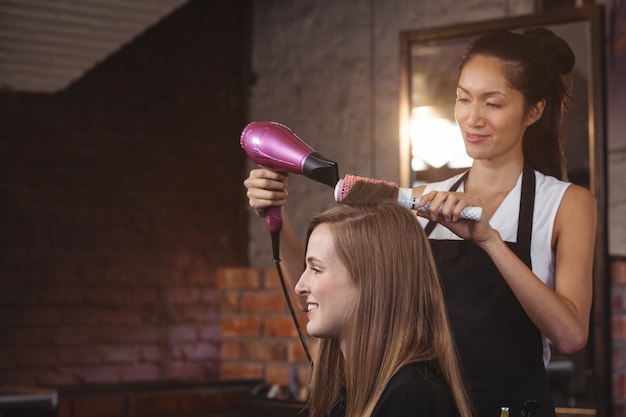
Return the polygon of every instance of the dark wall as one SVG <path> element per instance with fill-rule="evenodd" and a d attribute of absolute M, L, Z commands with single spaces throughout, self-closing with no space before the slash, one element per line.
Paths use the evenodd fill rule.
<path fill-rule="evenodd" d="M 216 268 L 245 265 L 247 232 L 245 195 L 242 185 L 246 159 L 237 139 L 245 123 L 249 14 L 248 0 L 221 2 L 198 0 L 184 6 L 107 59 L 66 90 L 53 95 L 0 92 L 0 384 L 30 384 L 60 386 L 146 381 L 215 379 L 218 371 L 219 335 L 217 317 Z"/>

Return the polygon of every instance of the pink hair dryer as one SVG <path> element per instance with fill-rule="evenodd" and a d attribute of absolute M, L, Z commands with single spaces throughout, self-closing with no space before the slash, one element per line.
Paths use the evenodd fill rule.
<path fill-rule="evenodd" d="M 334 188 L 339 180 L 337 163 L 324 157 L 302 141 L 292 130 L 281 124 L 269 121 L 262 121 L 249 123 L 241 133 L 240 144 L 251 160 L 257 164 L 267 168 L 298 174 L 302 174 L 309 178 Z M 280 207 L 273 207 L 266 210 L 266 221 L 268 229 L 272 232 L 280 231 L 282 227 L 282 217 Z"/>

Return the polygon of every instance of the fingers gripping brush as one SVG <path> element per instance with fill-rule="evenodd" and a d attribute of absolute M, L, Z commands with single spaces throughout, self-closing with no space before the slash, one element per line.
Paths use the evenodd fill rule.
<path fill-rule="evenodd" d="M 335 201 L 340 203 L 345 200 L 353 189 L 359 182 L 363 182 L 371 184 L 381 184 L 393 189 L 397 190 L 397 199 L 399 204 L 408 209 L 424 213 L 428 212 L 430 204 L 429 203 L 424 206 L 419 206 L 419 197 L 412 197 L 412 189 L 408 188 L 399 188 L 395 183 L 386 181 L 362 177 L 346 174 L 344 178 L 339 180 L 336 185 L 334 193 Z M 462 210 L 460 217 L 466 220 L 479 221 L 482 215 L 482 208 L 478 207 L 468 206 Z"/>
<path fill-rule="evenodd" d="M 334 188 L 339 180 L 337 163 L 324 157 L 301 140 L 292 130 L 281 124 L 269 121 L 261 121 L 248 124 L 241 133 L 240 144 L 251 160 L 256 163 L 267 168 L 290 173 L 300 174 Z M 280 265 L 279 252 L 279 234 L 282 228 L 282 216 L 280 207 L 271 207 L 266 210 L 266 224 L 271 234 L 274 262 L 277 268 L 284 294 L 295 325 L 309 362 L 312 363 L 312 359 L 293 307 Z"/>

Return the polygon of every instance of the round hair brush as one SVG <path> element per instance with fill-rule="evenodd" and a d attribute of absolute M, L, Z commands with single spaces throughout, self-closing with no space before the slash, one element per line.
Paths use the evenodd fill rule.
<path fill-rule="evenodd" d="M 354 194 L 363 194 L 357 191 L 359 182 L 366 183 L 370 186 L 379 186 L 377 192 L 368 189 L 370 194 L 375 193 L 378 198 L 386 197 L 391 198 L 396 198 L 399 204 L 408 209 L 424 213 L 428 212 L 430 203 L 423 206 L 419 206 L 420 198 L 412 196 L 412 189 L 398 187 L 396 183 L 380 180 L 346 174 L 344 178 L 339 180 L 336 185 L 334 193 L 335 201 L 339 203 L 343 202 L 347 202 L 352 199 L 367 198 L 365 195 L 354 196 Z M 482 207 L 467 206 L 461 213 L 460 217 L 461 219 L 477 221 L 482 217 Z M 386 193 L 384 196 L 380 193 Z"/>

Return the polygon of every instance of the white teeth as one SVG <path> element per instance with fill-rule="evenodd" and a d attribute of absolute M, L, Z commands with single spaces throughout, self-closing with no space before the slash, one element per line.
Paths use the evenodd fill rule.
<path fill-rule="evenodd" d="M 318 308 L 318 304 L 308 304 L 307 306 L 307 310 L 310 311 L 311 311 Z"/>

